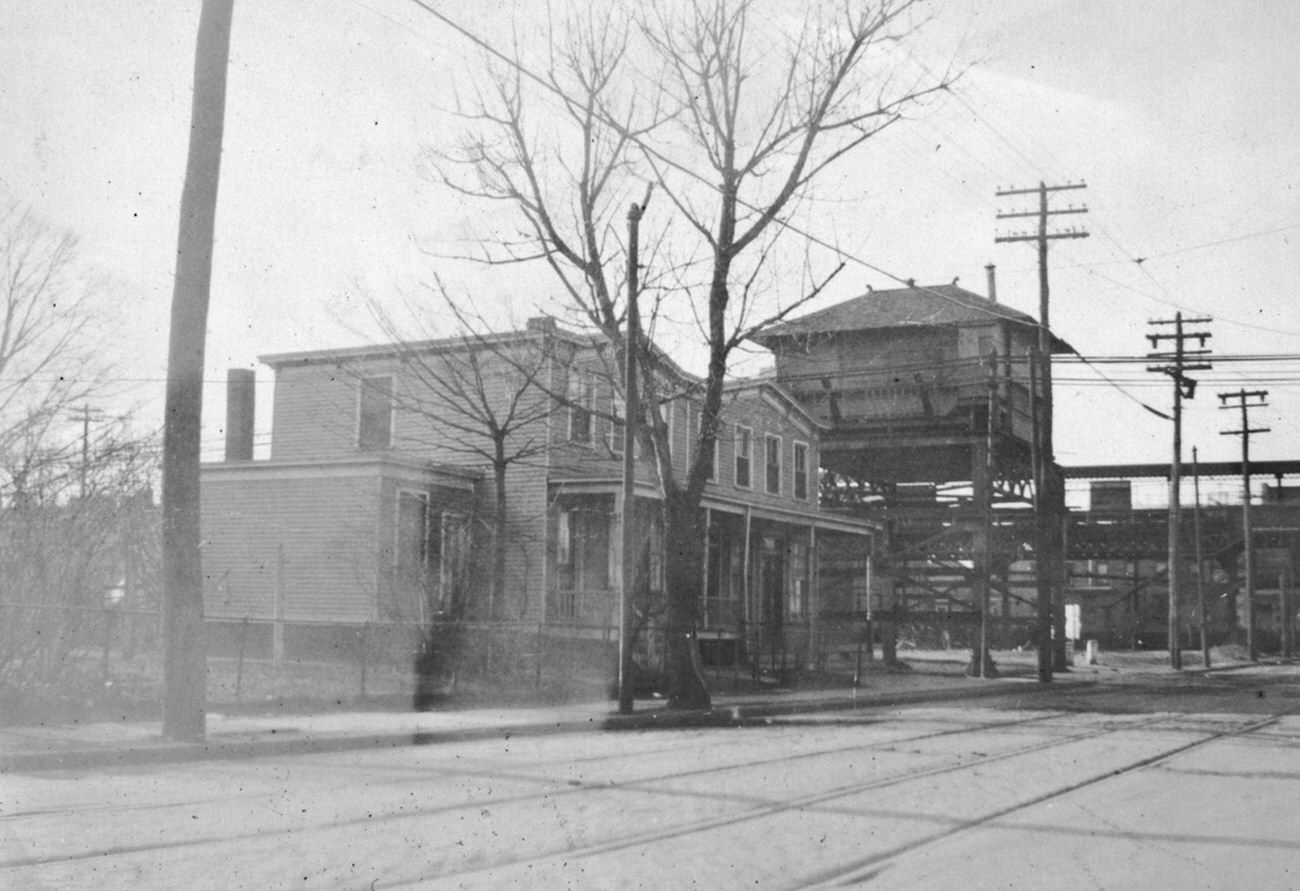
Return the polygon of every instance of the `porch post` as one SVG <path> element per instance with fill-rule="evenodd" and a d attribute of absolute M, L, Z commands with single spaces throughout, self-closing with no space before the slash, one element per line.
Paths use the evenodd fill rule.
<path fill-rule="evenodd" d="M 705 507 L 705 522 L 704 557 L 702 574 L 703 608 L 703 620 L 705 629 L 710 626 L 708 587 L 709 581 L 709 572 L 711 552 L 711 537 L 710 532 L 712 523 L 711 514 L 711 508 Z"/>
<path fill-rule="evenodd" d="M 741 578 L 742 582 L 743 612 L 745 620 L 745 638 L 750 659 L 752 672 L 756 674 L 758 665 L 755 655 L 758 646 L 750 647 L 749 644 L 752 637 L 753 619 L 753 610 L 750 600 L 751 586 L 750 582 L 751 570 L 751 555 L 752 509 L 747 504 L 745 508 L 743 562 Z"/>
<path fill-rule="evenodd" d="M 552 539 L 552 527 L 551 504 L 550 496 L 548 491 L 543 512 L 541 558 L 541 602 L 539 618 L 539 625 L 545 625 L 548 619 L 549 603 L 551 597 L 550 582 L 550 551 Z"/>
<path fill-rule="evenodd" d="M 820 607 L 820 600 L 818 580 L 818 565 L 816 526 L 810 522 L 808 529 L 808 558 L 806 567 L 808 591 L 808 602 L 806 607 L 809 611 L 809 657 L 814 668 L 820 668 L 822 662 L 819 637 L 820 625 L 818 618 Z"/>
<path fill-rule="evenodd" d="M 629 631 L 631 624 L 631 597 L 635 574 L 635 566 L 628 559 L 634 528 L 633 517 L 630 513 L 634 505 L 634 498 L 630 497 L 631 487 L 630 482 L 626 477 L 623 489 L 614 493 L 614 513 L 620 526 L 620 534 L 616 539 L 611 535 L 610 546 L 620 570 L 618 590 L 619 598 L 617 614 L 619 627 L 617 644 L 618 656 L 617 683 L 619 712 L 625 714 L 633 712 L 634 693 L 629 670 L 631 662 Z M 634 452 L 634 443 L 625 436 L 624 447 L 626 454 Z"/>

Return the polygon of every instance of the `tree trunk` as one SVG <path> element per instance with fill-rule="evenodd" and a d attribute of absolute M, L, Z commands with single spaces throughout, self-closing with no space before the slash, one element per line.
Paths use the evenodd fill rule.
<path fill-rule="evenodd" d="M 500 619 L 505 612 L 504 595 L 504 586 L 506 570 L 507 524 L 507 482 L 506 477 L 507 465 L 501 445 L 498 442 L 498 459 L 494 464 L 495 500 L 493 522 L 493 541 L 491 591 L 490 596 L 489 619 Z"/>
<path fill-rule="evenodd" d="M 711 699 L 698 667 L 695 634 L 702 588 L 705 532 L 698 507 L 692 500 L 680 494 L 669 493 L 665 505 L 666 582 L 667 592 L 665 616 L 665 665 L 668 705 L 670 709 L 707 709 L 711 707 Z"/>

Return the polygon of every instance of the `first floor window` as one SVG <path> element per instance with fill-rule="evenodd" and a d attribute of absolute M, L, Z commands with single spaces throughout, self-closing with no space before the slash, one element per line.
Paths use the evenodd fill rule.
<path fill-rule="evenodd" d="M 789 544 L 789 574 L 790 584 L 787 594 L 787 612 L 789 617 L 793 619 L 803 618 L 806 614 L 808 606 L 807 595 L 809 560 L 809 549 L 807 543 L 796 541 Z"/>
<path fill-rule="evenodd" d="M 428 493 L 415 491 L 398 491 L 396 523 L 393 553 L 393 598 L 389 617 L 401 622 L 418 622 L 426 619 L 430 606 L 430 600 L 434 593 L 429 570 L 431 551 L 431 529 Z"/>
<path fill-rule="evenodd" d="M 556 557 L 560 586 L 565 589 L 594 591 L 608 589 L 610 581 L 610 515 L 603 511 L 587 509 L 572 509 L 559 513 L 557 527 Z"/>
<path fill-rule="evenodd" d="M 398 497 L 397 536 L 396 541 L 396 563 L 399 573 L 405 578 L 418 580 L 423 572 L 428 555 L 428 496 L 422 492 L 400 491 Z"/>

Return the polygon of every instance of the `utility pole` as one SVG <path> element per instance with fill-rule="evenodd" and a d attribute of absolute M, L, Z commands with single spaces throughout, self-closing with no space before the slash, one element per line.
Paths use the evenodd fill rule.
<path fill-rule="evenodd" d="M 1211 667 L 1210 647 L 1207 636 L 1208 608 L 1204 583 L 1204 565 L 1202 551 L 1202 535 L 1201 526 L 1198 449 L 1193 446 L 1194 492 L 1194 525 L 1197 595 L 1200 620 L 1200 639 L 1204 668 Z"/>
<path fill-rule="evenodd" d="M 1221 435 L 1236 435 L 1241 437 L 1242 447 L 1242 470 L 1243 500 L 1242 507 L 1246 640 L 1248 657 L 1252 662 L 1258 659 L 1254 614 L 1254 577 L 1251 514 L 1251 480 L 1249 458 L 1250 434 L 1270 432 L 1268 428 L 1250 428 L 1249 423 L 1249 409 L 1267 407 L 1265 400 L 1269 392 L 1263 390 L 1249 391 L 1242 389 L 1235 392 L 1217 394 L 1221 402 L 1220 409 L 1239 409 L 1241 418 L 1241 428 L 1237 430 L 1221 431 Z M 1290 621 L 1289 616 L 1284 619 Z"/>
<path fill-rule="evenodd" d="M 80 411 L 70 416 L 71 420 L 80 420 L 82 424 L 82 435 L 79 497 L 84 500 L 88 493 L 89 443 L 90 422 L 103 420 L 103 416 L 97 411 L 92 414 L 92 410 L 88 404 L 84 404 Z"/>
<path fill-rule="evenodd" d="M 1152 320 L 1150 325 L 1174 325 L 1174 333 L 1146 335 L 1154 351 L 1165 340 L 1173 341 L 1174 350 L 1148 353 L 1148 358 L 1163 363 L 1146 367 L 1149 372 L 1169 374 L 1174 384 L 1173 423 L 1173 453 L 1169 480 L 1168 563 L 1167 573 L 1168 589 L 1168 619 L 1167 628 L 1171 669 L 1182 669 L 1180 634 L 1179 606 L 1181 506 L 1180 502 L 1181 464 L 1182 400 L 1195 398 L 1196 381 L 1186 376 L 1187 371 L 1211 369 L 1210 363 L 1202 359 L 1211 352 L 1204 346 L 1211 333 L 1186 331 L 1185 326 L 1210 323 L 1210 318 L 1185 319 L 1179 311 L 1172 320 Z M 1198 341 L 1198 348 L 1189 350 L 1185 344 L 1192 339 Z"/>
<path fill-rule="evenodd" d="M 633 597 L 638 561 L 635 555 L 639 553 L 635 523 L 635 444 L 640 413 L 637 373 L 640 337 L 638 301 L 639 223 L 652 191 L 648 188 L 642 205 L 632 204 L 628 209 L 627 322 L 624 369 L 625 410 L 624 425 L 621 536 L 621 576 L 618 687 L 618 712 L 630 715 L 634 709 L 634 691 L 632 683 L 632 627 Z"/>
<path fill-rule="evenodd" d="M 1064 479 L 1055 466 L 1053 438 L 1052 349 L 1049 308 L 1048 245 L 1051 240 L 1086 238 L 1090 233 L 1079 229 L 1048 231 L 1049 220 L 1052 216 L 1087 213 L 1087 206 L 1049 209 L 1049 194 L 1087 188 L 1084 182 L 1050 186 L 1041 181 L 1036 188 L 997 190 L 997 197 L 1037 194 L 1039 200 L 1037 211 L 997 213 L 997 219 L 1037 218 L 1037 231 L 995 237 L 995 243 L 1032 242 L 1037 246 L 1040 294 L 1039 307 L 1038 352 L 1041 363 L 1042 417 L 1039 427 L 1038 465 L 1035 469 L 1036 491 L 1036 542 L 1039 681 L 1050 681 L 1053 669 L 1066 670 L 1064 626 L 1063 580 L 1065 568 L 1061 519 L 1064 515 Z M 1051 631 L 1056 625 L 1055 641 Z"/>
<path fill-rule="evenodd" d="M 206 668 L 203 632 L 203 595 L 200 544 L 200 442 L 204 361 L 224 114 L 228 57 L 234 0 L 203 0 L 197 32 L 188 157 L 181 201 L 176 268 L 171 310 L 163 444 L 162 551 L 163 573 L 164 678 L 163 733 L 174 739 L 197 742 L 205 737 L 206 703 Z"/>
<path fill-rule="evenodd" d="M 979 512 L 974 545 L 975 571 L 979 600 L 980 616 L 979 639 L 969 674 L 984 679 L 994 678 L 998 675 L 989 650 L 989 620 L 993 533 L 993 486 L 995 435 L 995 423 L 997 407 L 997 354 L 995 349 L 988 357 L 986 436 L 982 449 L 976 449 L 973 470 L 973 486 Z"/>

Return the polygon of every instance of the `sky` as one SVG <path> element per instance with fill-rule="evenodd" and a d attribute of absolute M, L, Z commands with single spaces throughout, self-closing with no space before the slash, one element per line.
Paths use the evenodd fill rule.
<path fill-rule="evenodd" d="M 996 263 L 1000 301 L 1037 316 L 1037 260 L 1032 245 L 994 241 L 1018 228 L 996 214 L 1032 209 L 1030 201 L 995 197 L 998 190 L 1086 181 L 1086 188 L 1058 194 L 1052 205 L 1086 204 L 1088 212 L 1059 219 L 1088 230 L 1089 238 L 1053 241 L 1050 259 L 1052 329 L 1088 358 L 1145 356 L 1152 320 L 1208 315 L 1214 354 L 1234 358 L 1201 375 L 1197 399 L 1185 405 L 1184 458 L 1227 462 L 1240 456 L 1239 416 L 1218 409 L 1217 392 L 1265 388 L 1269 405 L 1253 414 L 1252 459 L 1300 459 L 1300 321 L 1294 284 L 1300 279 L 1299 151 L 1300 5 L 1286 0 L 949 0 L 935 1 L 932 20 L 906 49 L 913 60 L 937 71 L 954 59 L 966 70 L 951 94 L 923 106 L 833 170 L 801 224 L 844 251 L 848 266 L 809 311 L 913 277 L 919 284 L 958 283 L 983 295 L 986 263 Z M 452 91 L 477 69 L 478 51 L 410 0 L 236 0 L 207 355 L 204 455 L 219 459 L 226 368 L 257 368 L 260 453 L 268 443 L 272 377 L 257 355 L 364 343 L 368 297 L 398 306 L 439 275 L 503 319 L 519 320 L 558 305 L 560 290 L 543 276 L 510 278 L 450 265 L 432 255 L 488 215 L 422 175 L 421 152 L 456 139 L 456 124 L 444 112 Z M 105 352 L 120 360 L 120 390 L 103 411 L 134 410 L 140 430 L 160 423 L 180 193 L 184 174 L 198 1 L 0 0 L 0 188 L 56 226 L 78 234 L 85 264 L 116 282 L 113 310 L 100 335 Z M 1169 461 L 1173 426 L 1147 408 L 1169 412 L 1172 385 L 1140 363 L 1058 363 L 1056 455 L 1063 465 Z M 506 34 L 513 17 L 535 16 L 538 3 L 430 3 L 484 36 Z"/>

